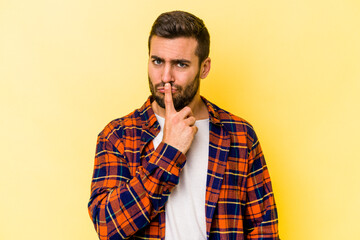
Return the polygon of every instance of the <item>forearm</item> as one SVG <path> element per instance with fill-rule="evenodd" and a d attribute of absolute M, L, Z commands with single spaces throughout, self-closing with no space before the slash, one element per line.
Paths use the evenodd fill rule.
<path fill-rule="evenodd" d="M 245 218 L 245 223 L 246 239 L 259 240 L 279 240 L 278 225 L 278 219 L 276 206 L 269 173 L 262 151 L 258 142 L 255 143 L 249 156 L 249 170 L 247 178 L 247 196 Z"/>
<path fill-rule="evenodd" d="M 119 166 L 113 167 L 113 171 L 118 175 L 121 180 L 115 185 L 111 184 L 110 175 L 104 177 L 104 181 L 97 181 L 98 177 L 94 174 L 92 189 L 92 196 L 89 203 L 89 212 L 101 240 L 106 239 L 115 234 L 124 239 L 132 235 L 142 228 L 149 224 L 152 218 L 154 218 L 163 207 L 172 189 L 178 182 L 179 174 L 185 160 L 185 155 L 167 144 L 161 143 L 157 149 L 152 155 L 146 167 L 140 166 L 137 170 L 136 176 L 132 177 L 127 174 L 120 175 L 130 171 L 125 169 L 126 163 Z M 112 169 L 108 165 L 107 169 Z"/>
<path fill-rule="evenodd" d="M 248 208 L 261 210 L 257 213 L 253 210 L 247 211 L 247 229 L 245 230 L 246 234 L 246 239 L 251 240 L 279 240 L 278 223 L 278 219 L 276 206 L 274 200 L 273 194 L 269 193 L 257 202 L 248 204 Z"/>

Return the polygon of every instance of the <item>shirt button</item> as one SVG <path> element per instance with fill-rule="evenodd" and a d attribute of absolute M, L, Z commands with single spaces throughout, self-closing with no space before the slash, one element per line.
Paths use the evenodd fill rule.
<path fill-rule="evenodd" d="M 181 164 L 180 163 L 176 163 L 176 166 L 180 168 L 181 166 Z"/>

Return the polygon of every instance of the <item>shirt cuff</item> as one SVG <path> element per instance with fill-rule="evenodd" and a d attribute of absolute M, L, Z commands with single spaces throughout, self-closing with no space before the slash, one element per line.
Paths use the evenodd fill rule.
<path fill-rule="evenodd" d="M 157 166 L 167 172 L 173 175 L 179 176 L 181 171 L 185 165 L 186 157 L 182 152 L 175 148 L 163 142 L 162 141 L 156 149 L 152 158 L 150 159 L 149 164 L 153 164 Z"/>

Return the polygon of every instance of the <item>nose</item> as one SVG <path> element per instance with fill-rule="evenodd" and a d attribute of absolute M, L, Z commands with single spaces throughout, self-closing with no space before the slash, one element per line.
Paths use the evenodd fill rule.
<path fill-rule="evenodd" d="M 161 78 L 162 82 L 166 83 L 168 82 L 170 82 L 168 83 L 173 82 L 173 77 L 172 68 L 170 64 L 166 64 L 163 69 Z"/>

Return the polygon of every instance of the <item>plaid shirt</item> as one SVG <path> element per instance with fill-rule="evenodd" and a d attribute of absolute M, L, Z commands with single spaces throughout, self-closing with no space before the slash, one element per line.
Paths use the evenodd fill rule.
<path fill-rule="evenodd" d="M 165 204 L 172 190 L 179 181 L 179 175 L 186 162 L 186 156 L 176 149 L 162 141 L 155 151 L 152 141 L 159 132 L 160 128 L 151 106 L 152 99 L 150 97 L 143 106 L 127 116 L 110 122 L 98 136 L 94 170 L 91 188 L 91 196 L 88 206 L 90 215 L 100 239 L 165 239 Z M 203 98 L 208 107 L 210 122 L 209 155 L 205 206 L 206 212 L 206 231 L 208 239 L 255 239 L 262 240 L 279 239 L 278 228 L 277 212 L 268 171 L 260 145 L 252 126 L 244 120 L 225 111 Z"/>

